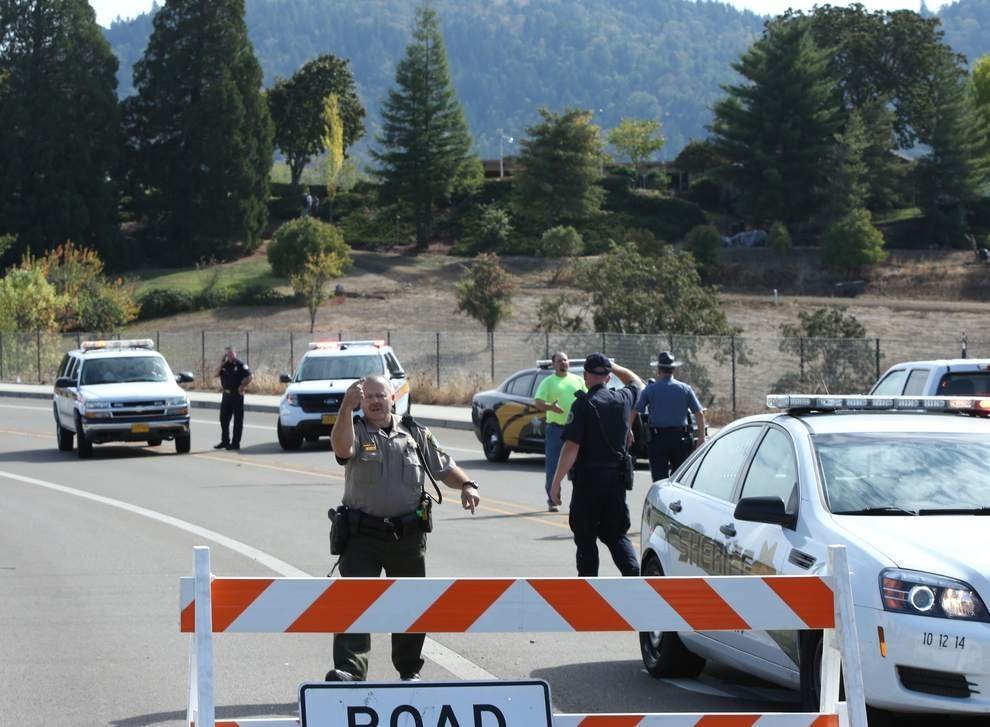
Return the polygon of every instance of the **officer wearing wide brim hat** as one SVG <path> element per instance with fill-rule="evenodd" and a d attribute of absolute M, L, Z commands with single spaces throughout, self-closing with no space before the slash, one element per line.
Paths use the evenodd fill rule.
<path fill-rule="evenodd" d="M 573 488 L 569 510 L 569 524 L 574 536 L 578 576 L 586 577 L 598 576 L 598 539 L 608 547 L 615 565 L 624 576 L 639 575 L 638 559 L 627 536 L 631 523 L 625 498 L 626 492 L 622 462 L 630 441 L 628 419 L 643 386 L 642 380 L 632 371 L 612 362 L 603 353 L 594 353 L 584 358 L 584 377 L 588 392 L 578 392 L 562 433 L 564 442 L 551 488 L 551 501 L 559 506 L 561 499 L 561 484 L 565 475 L 572 471 Z M 609 389 L 606 385 L 613 373 L 626 385 L 620 389 Z"/>
<path fill-rule="evenodd" d="M 694 447 L 688 412 L 693 412 L 697 426 L 698 445 L 704 442 L 705 434 L 705 422 L 704 411 L 692 387 L 674 377 L 675 369 L 683 365 L 668 351 L 662 351 L 657 356 L 657 360 L 650 363 L 657 368 L 658 378 L 646 386 L 636 402 L 635 410 L 629 418 L 632 422 L 640 412 L 649 411 L 650 440 L 648 444 L 648 453 L 653 481 L 668 477 L 683 463 Z"/>

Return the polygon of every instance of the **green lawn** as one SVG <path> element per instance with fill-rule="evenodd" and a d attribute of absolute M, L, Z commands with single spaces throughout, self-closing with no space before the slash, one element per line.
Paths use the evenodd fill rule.
<path fill-rule="evenodd" d="M 910 207 L 874 213 L 873 225 L 888 224 L 912 219 L 921 218 L 923 215 L 919 207 Z"/>
<path fill-rule="evenodd" d="M 274 275 L 267 260 L 262 257 L 252 257 L 228 263 L 222 263 L 215 265 L 219 270 L 218 288 L 237 289 L 254 286 L 275 288 L 288 285 L 288 280 Z M 136 292 L 138 296 L 146 290 L 154 288 L 168 288 L 196 294 L 204 289 L 214 273 L 212 267 L 199 270 L 195 268 L 176 269 L 158 268 L 149 268 L 133 272 L 136 277 Z"/>

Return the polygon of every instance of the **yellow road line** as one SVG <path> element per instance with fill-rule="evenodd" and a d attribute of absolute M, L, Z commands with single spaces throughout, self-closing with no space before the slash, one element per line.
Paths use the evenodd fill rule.
<path fill-rule="evenodd" d="M 268 464 L 251 461 L 250 459 L 218 456 L 204 453 L 195 453 L 194 457 L 225 463 L 272 470 L 309 476 L 319 478 L 343 481 L 344 477 L 341 475 Z"/>
<path fill-rule="evenodd" d="M 39 438 L 50 439 L 55 439 L 55 435 L 51 434 L 43 433 L 30 432 L 22 430 L 0 429 L 0 433 Z"/>

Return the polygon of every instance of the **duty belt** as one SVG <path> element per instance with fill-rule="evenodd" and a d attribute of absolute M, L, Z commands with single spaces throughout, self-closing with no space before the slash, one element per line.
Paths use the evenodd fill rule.
<path fill-rule="evenodd" d="M 650 432 L 654 434 L 669 433 L 680 433 L 685 434 L 689 433 L 689 428 L 685 426 L 675 427 L 658 427 L 650 426 Z"/>
<path fill-rule="evenodd" d="M 349 522 L 355 533 L 362 533 L 397 540 L 401 538 L 406 531 L 407 527 L 417 523 L 419 519 L 415 512 L 410 512 L 404 515 L 384 518 L 370 515 L 354 508 L 349 508 L 348 513 Z M 410 533 L 416 530 L 409 530 Z"/>

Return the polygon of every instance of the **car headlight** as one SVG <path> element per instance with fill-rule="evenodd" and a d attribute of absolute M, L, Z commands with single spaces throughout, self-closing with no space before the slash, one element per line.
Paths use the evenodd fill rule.
<path fill-rule="evenodd" d="M 181 407 L 188 406 L 187 398 L 183 397 L 174 397 L 166 399 L 166 406 L 174 407 L 176 406 Z"/>
<path fill-rule="evenodd" d="M 980 597 L 972 587 L 962 581 L 922 572 L 897 569 L 886 569 L 880 573 L 880 589 L 884 610 L 940 618 L 976 621 L 990 621 L 990 614 Z"/>
<path fill-rule="evenodd" d="M 299 406 L 298 395 L 294 393 L 288 393 L 285 397 L 286 403 L 291 406 Z"/>

